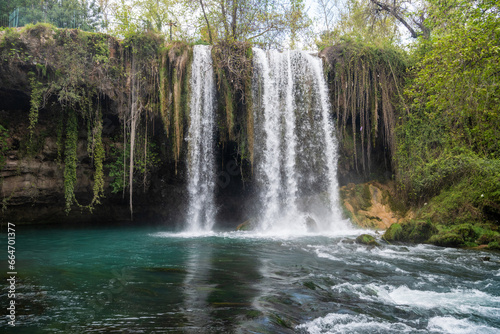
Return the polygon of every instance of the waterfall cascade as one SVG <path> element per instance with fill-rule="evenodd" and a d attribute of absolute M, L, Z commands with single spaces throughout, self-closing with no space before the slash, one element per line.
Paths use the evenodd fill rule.
<path fill-rule="evenodd" d="M 215 187 L 215 140 L 214 136 L 215 124 L 215 85 L 210 46 L 196 45 L 193 50 L 193 59 L 190 83 L 191 87 L 190 118 L 187 141 L 188 141 L 188 182 L 189 206 L 187 220 L 187 230 L 191 232 L 202 232 L 211 230 L 215 220 L 216 207 L 214 199 Z"/>
<path fill-rule="evenodd" d="M 281 53 L 277 51 L 266 52 L 255 47 L 253 51 L 254 71 L 253 86 L 255 146 L 256 178 L 260 186 L 262 210 L 259 221 L 259 226 L 262 230 L 285 229 L 300 232 L 312 229 L 328 230 L 345 228 L 338 206 L 337 161 L 336 140 L 333 134 L 334 129 L 329 118 L 329 106 L 327 86 L 324 78 L 321 60 L 304 52 L 292 51 Z"/>
<path fill-rule="evenodd" d="M 260 200 L 259 229 L 263 231 L 275 230 L 299 233 L 311 230 L 332 230 L 345 228 L 338 206 L 337 161 L 336 141 L 329 115 L 328 93 L 321 60 L 304 52 L 292 51 L 281 53 L 277 51 L 266 52 L 257 48 L 253 48 L 254 76 L 252 82 L 255 142 L 254 149 L 256 168 L 254 176 L 259 186 Z M 216 177 L 215 170 L 215 81 L 210 47 L 198 45 L 194 47 L 190 84 L 191 88 L 190 115 L 188 138 L 188 182 L 189 206 L 186 229 L 190 232 L 206 232 L 211 230 L 215 222 L 216 207 L 214 198 Z"/>

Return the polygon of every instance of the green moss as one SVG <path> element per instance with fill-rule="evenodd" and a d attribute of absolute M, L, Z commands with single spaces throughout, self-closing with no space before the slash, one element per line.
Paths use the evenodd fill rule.
<path fill-rule="evenodd" d="M 372 205 L 372 201 L 369 185 L 365 183 L 365 184 L 360 185 L 356 185 L 355 189 L 356 193 L 356 197 L 359 199 L 360 209 L 365 210 L 369 209 Z"/>
<path fill-rule="evenodd" d="M 28 24 L 24 26 L 21 30 L 22 33 L 27 33 L 34 37 L 39 37 L 43 34 L 51 33 L 55 31 L 57 28 L 53 25 L 49 23 L 39 22 L 35 24 Z"/>
<path fill-rule="evenodd" d="M 346 40 L 326 49 L 322 52 L 328 62 L 328 76 L 330 87 L 332 105 L 338 128 L 340 157 L 339 166 L 349 171 L 355 172 L 368 179 L 376 164 L 375 157 L 382 157 L 381 152 L 388 152 L 391 156 L 395 149 L 395 134 L 394 130 L 395 118 L 395 96 L 401 100 L 402 87 L 406 70 L 406 54 L 390 46 L 378 47 L 355 40 Z"/>
<path fill-rule="evenodd" d="M 89 209 L 92 210 L 95 205 L 100 204 L 100 199 L 104 194 L 104 177 L 103 162 L 105 158 L 105 153 L 102 141 L 102 125 L 101 114 L 99 111 L 97 120 L 94 126 L 94 130 L 92 131 L 94 135 L 93 140 L 93 151 L 92 156 L 94 163 L 95 168 L 94 177 L 93 194 L 93 198 L 89 206 Z"/>
<path fill-rule="evenodd" d="M 386 231 L 383 236 L 383 239 L 390 242 L 395 241 L 401 241 L 403 238 L 403 229 L 401 225 L 397 223 L 395 223 L 390 226 Z"/>
<path fill-rule="evenodd" d="M 30 102 L 29 121 L 30 141 L 30 145 L 31 143 L 33 135 L 33 132 L 38 121 L 38 112 L 42 105 L 42 100 L 44 93 L 46 89 L 43 84 L 36 79 L 33 73 L 31 73 L 30 77 L 31 95 Z"/>
<path fill-rule="evenodd" d="M 386 241 L 396 241 L 416 243 L 423 242 L 427 242 L 431 236 L 437 233 L 437 227 L 429 221 L 410 220 L 401 224 L 393 224 L 385 233 L 383 237 Z"/>
<path fill-rule="evenodd" d="M 465 241 L 464 240 L 463 236 L 457 233 L 453 232 L 445 232 L 432 236 L 429 240 L 429 242 L 435 245 L 439 246 L 452 247 L 456 247 L 463 246 Z"/>
<path fill-rule="evenodd" d="M 74 195 L 77 179 L 77 173 L 76 171 L 78 163 L 77 154 L 78 128 L 78 119 L 75 111 L 71 110 L 69 111 L 65 145 L 65 158 L 64 181 L 64 188 L 66 204 L 65 209 L 66 213 L 70 213 L 71 207 L 75 200 L 75 193 Z"/>
<path fill-rule="evenodd" d="M 428 242 L 439 246 L 454 247 L 473 247 L 477 246 L 478 240 L 485 232 L 471 224 L 461 224 L 457 225 L 448 226 L 442 225 L 438 225 L 438 232 L 429 239 Z"/>
<path fill-rule="evenodd" d="M 376 246 L 380 245 L 378 244 L 373 236 L 366 234 L 362 234 L 356 238 L 356 242 L 360 244 L 368 245 L 372 246 Z"/>

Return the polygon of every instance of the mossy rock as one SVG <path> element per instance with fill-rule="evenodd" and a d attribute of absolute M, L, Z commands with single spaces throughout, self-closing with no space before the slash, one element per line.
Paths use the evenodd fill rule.
<path fill-rule="evenodd" d="M 462 247 L 460 246 L 472 247 L 477 246 L 477 244 L 488 240 L 488 237 L 482 237 L 481 233 L 479 228 L 471 224 L 467 223 L 464 223 L 459 225 L 448 227 L 442 226 L 440 231 L 429 239 L 430 243 L 440 246 L 451 247 Z"/>
<path fill-rule="evenodd" d="M 401 239 L 403 230 L 401 224 L 397 223 L 393 224 L 387 229 L 382 238 L 387 241 L 391 242 L 392 241 L 400 241 Z"/>
<path fill-rule="evenodd" d="M 372 199 L 370 191 L 369 184 L 356 184 L 351 183 L 340 189 L 340 196 L 342 200 L 341 202 L 347 201 L 351 206 L 355 214 L 360 210 L 365 210 L 369 209 L 372 205 Z"/>
<path fill-rule="evenodd" d="M 370 235 L 366 234 L 362 234 L 356 238 L 356 242 L 359 244 L 362 244 L 372 246 L 379 246 L 379 243 L 377 243 L 374 237 Z"/>
<path fill-rule="evenodd" d="M 306 223 L 307 231 L 312 232 L 317 232 L 318 230 L 318 225 L 316 221 L 316 220 L 309 216 L 307 216 L 305 221 Z"/>
<path fill-rule="evenodd" d="M 430 243 L 438 246 L 451 247 L 458 247 L 464 245 L 465 242 L 463 236 L 457 233 L 452 232 L 448 232 L 446 233 L 442 233 L 432 236 L 429 240 Z"/>
<path fill-rule="evenodd" d="M 437 228 L 431 222 L 427 221 L 415 221 L 411 220 L 413 221 L 408 221 L 401 224 L 396 223 L 390 226 L 388 230 L 384 233 L 383 239 L 390 242 L 393 241 L 410 242 L 415 243 L 426 242 L 434 235 L 438 232 Z"/>

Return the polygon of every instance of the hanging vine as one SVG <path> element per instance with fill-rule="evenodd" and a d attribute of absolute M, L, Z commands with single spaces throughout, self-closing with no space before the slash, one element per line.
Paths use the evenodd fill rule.
<path fill-rule="evenodd" d="M 68 119 L 66 129 L 65 151 L 64 168 L 64 183 L 65 205 L 65 210 L 67 214 L 71 209 L 72 205 L 75 201 L 75 189 L 77 181 L 77 167 L 78 163 L 77 154 L 78 132 L 78 124 L 76 112 L 72 108 L 68 110 Z"/>
<path fill-rule="evenodd" d="M 251 96 L 253 67 L 252 64 L 252 51 L 250 43 L 237 42 L 219 41 L 212 49 L 213 65 L 216 73 L 218 98 L 219 130 L 220 140 L 224 146 L 224 142 L 231 141 L 237 143 L 235 153 L 240 162 L 241 169 L 244 161 L 248 161 L 253 167 L 253 148 L 254 144 L 253 133 L 253 113 Z"/>
<path fill-rule="evenodd" d="M 385 152 L 383 157 L 387 157 L 386 168 L 393 168 L 391 157 L 395 154 L 395 144 L 396 104 L 403 100 L 392 99 L 398 95 L 404 78 L 406 67 L 402 54 L 393 48 L 380 49 L 370 46 L 352 42 L 346 42 L 326 49 L 321 54 L 326 60 L 329 66 L 328 75 L 333 109 L 337 124 L 337 129 L 341 144 L 342 157 L 347 157 L 340 161 L 344 170 L 354 170 L 368 178 L 372 171 L 374 151 Z"/>
<path fill-rule="evenodd" d="M 171 140 L 172 149 L 175 166 L 175 172 L 177 175 L 178 167 L 178 163 L 180 159 L 184 140 L 185 127 L 188 113 L 189 95 L 190 66 L 192 59 L 192 49 L 185 44 L 179 43 L 174 43 L 166 46 L 161 52 L 161 60 L 160 81 L 161 85 L 160 102 L 160 110 L 167 135 Z"/>

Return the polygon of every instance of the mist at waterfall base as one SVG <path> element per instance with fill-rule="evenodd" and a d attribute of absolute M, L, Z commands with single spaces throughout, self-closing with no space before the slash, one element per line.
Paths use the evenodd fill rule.
<path fill-rule="evenodd" d="M 309 232 L 338 232 L 349 228 L 348 222 L 342 219 L 338 205 L 337 162 L 337 145 L 331 120 L 327 86 L 325 82 L 321 59 L 299 51 L 265 51 L 253 47 L 253 62 L 252 95 L 254 139 L 254 167 L 253 177 L 259 194 L 250 221 L 254 230 L 271 234 L 303 234 Z M 190 122 L 188 136 L 189 147 L 187 161 L 188 171 L 189 211 L 186 216 L 185 233 L 196 235 L 210 233 L 215 225 L 216 205 L 214 196 L 216 179 L 215 166 L 216 153 L 215 146 L 215 85 L 210 46 L 194 46 L 191 80 Z"/>

